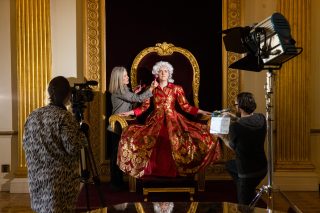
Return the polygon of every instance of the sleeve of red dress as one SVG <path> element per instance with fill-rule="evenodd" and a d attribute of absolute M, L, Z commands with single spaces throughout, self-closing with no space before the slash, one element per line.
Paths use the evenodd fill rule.
<path fill-rule="evenodd" d="M 198 113 L 199 108 L 195 107 L 190 105 L 185 96 L 183 88 L 179 86 L 177 86 L 177 99 L 180 106 L 182 110 L 190 114 L 195 115 Z"/>
<path fill-rule="evenodd" d="M 134 109 L 133 108 L 134 115 L 138 117 L 139 116 L 142 114 L 149 108 L 150 104 L 150 99 L 146 99 L 148 100 L 145 100 L 141 106 Z"/>

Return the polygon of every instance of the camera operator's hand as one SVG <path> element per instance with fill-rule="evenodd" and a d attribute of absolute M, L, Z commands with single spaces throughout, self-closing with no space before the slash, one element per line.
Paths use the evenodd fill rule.
<path fill-rule="evenodd" d="M 232 121 L 236 121 L 240 118 L 238 116 L 230 112 L 223 112 L 222 115 L 225 116 L 230 116 L 230 117 Z"/>
<path fill-rule="evenodd" d="M 80 129 L 88 138 L 89 134 L 89 125 L 85 123 L 81 123 L 80 128 Z"/>

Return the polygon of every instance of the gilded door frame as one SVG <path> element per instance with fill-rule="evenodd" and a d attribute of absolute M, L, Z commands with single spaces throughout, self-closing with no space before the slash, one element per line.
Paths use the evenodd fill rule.
<path fill-rule="evenodd" d="M 109 166 L 107 161 L 105 161 L 105 126 L 105 103 L 106 81 L 105 41 L 106 37 L 105 30 L 105 0 L 83 0 L 83 26 L 84 32 L 83 36 L 84 54 L 84 75 L 87 79 L 99 81 L 99 85 L 96 92 L 98 94 L 96 99 L 89 107 L 89 123 L 96 128 L 92 128 L 91 141 L 92 149 L 98 166 L 102 176 L 107 178 L 109 175 Z M 233 101 L 239 91 L 239 83 L 240 79 L 238 70 L 229 69 L 228 65 L 239 59 L 238 55 L 231 53 L 225 51 L 224 47 L 222 48 L 223 68 L 223 90 L 222 99 L 223 107 L 230 107 L 233 105 Z M 223 29 L 226 29 L 241 25 L 241 0 L 223 0 L 223 24 L 222 22 Z M 214 179 L 223 177 L 224 170 L 221 166 L 212 166 L 208 168 L 207 175 L 207 179 Z M 221 174 L 220 176 L 216 174 Z"/>

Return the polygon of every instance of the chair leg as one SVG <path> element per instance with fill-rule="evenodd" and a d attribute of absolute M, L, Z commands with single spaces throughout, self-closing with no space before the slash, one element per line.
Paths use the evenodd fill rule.
<path fill-rule="evenodd" d="M 199 176 L 197 178 L 199 179 L 197 180 L 198 186 L 198 191 L 205 191 L 205 170 L 203 169 L 204 170 L 200 170 L 197 175 Z"/>
<path fill-rule="evenodd" d="M 129 191 L 132 192 L 136 192 L 136 178 L 131 176 L 129 176 Z"/>

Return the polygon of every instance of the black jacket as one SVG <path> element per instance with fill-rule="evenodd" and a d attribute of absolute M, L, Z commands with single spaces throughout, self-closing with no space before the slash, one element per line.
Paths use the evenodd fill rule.
<path fill-rule="evenodd" d="M 254 113 L 253 115 L 246 117 L 241 118 L 235 122 L 231 123 L 229 132 L 230 146 L 235 150 L 236 156 L 236 161 L 238 173 L 240 178 L 260 177 L 265 175 L 267 171 L 267 161 L 264 149 L 264 145 L 266 133 L 266 120 L 264 115 L 260 113 Z"/>

